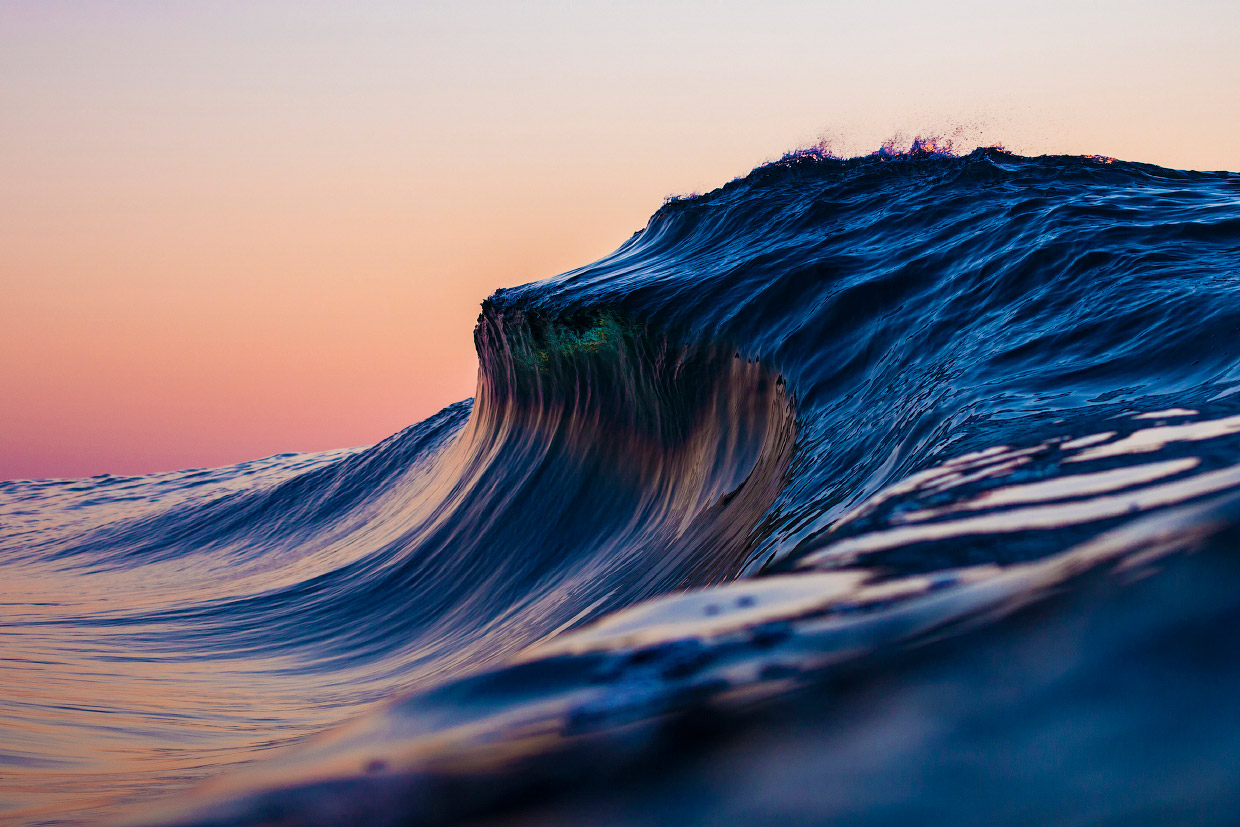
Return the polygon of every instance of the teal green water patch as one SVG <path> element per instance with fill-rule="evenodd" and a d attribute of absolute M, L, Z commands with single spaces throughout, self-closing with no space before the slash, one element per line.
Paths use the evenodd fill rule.
<path fill-rule="evenodd" d="M 575 324 L 571 321 L 556 321 L 543 325 L 531 326 L 530 339 L 525 346 L 514 349 L 514 360 L 519 367 L 536 370 L 544 369 L 556 361 L 571 361 L 581 356 L 593 356 L 605 350 L 619 350 L 636 339 L 642 330 L 639 325 L 608 312 L 604 312 L 585 320 L 585 324 Z"/>

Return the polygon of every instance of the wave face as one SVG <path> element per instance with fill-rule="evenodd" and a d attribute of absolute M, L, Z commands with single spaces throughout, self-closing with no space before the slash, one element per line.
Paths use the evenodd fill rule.
<path fill-rule="evenodd" d="M 1240 746 L 1232 694 L 1240 684 L 1233 620 L 1240 620 L 1240 578 L 1233 555 L 1240 512 L 1240 174 L 1180 172 L 1099 158 L 1023 157 L 988 148 L 960 158 L 921 148 L 850 160 L 795 154 L 703 196 L 670 201 L 618 251 L 582 269 L 491 296 L 478 319 L 478 394 L 368 449 L 276 457 L 211 471 L 0 484 L 0 818 L 26 823 L 121 820 L 160 824 L 429 823 L 475 818 L 592 823 L 604 806 L 614 823 L 723 823 L 771 816 L 865 824 L 868 817 L 969 824 L 980 815 L 957 791 L 972 784 L 1012 822 L 1140 820 L 1190 810 L 1203 823 L 1235 813 L 1228 757 Z"/>

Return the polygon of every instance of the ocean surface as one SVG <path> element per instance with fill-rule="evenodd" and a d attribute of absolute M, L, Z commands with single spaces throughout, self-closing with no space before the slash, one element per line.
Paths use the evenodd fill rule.
<path fill-rule="evenodd" d="M 226 468 L 140 476 L 0 483 L 0 821 L 20 824 L 277 825 L 378 824 L 1236 824 L 1240 802 L 1240 174 L 1179 171 L 1097 157 L 1024 157 L 988 148 L 960 157 L 919 142 L 911 150 L 843 160 L 815 151 L 795 153 L 704 195 L 671 200 L 614 253 L 577 270 L 490 296 L 474 330 L 480 369 L 476 394 L 370 448 L 271 457 Z"/>

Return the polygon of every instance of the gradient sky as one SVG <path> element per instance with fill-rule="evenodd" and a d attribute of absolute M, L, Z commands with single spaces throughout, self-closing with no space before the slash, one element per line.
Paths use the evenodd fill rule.
<path fill-rule="evenodd" d="M 543 278 L 600 257 L 640 227 L 668 194 L 708 190 L 791 148 L 827 138 L 840 153 L 865 153 L 893 135 L 939 134 L 1027 153 L 1094 153 L 1184 168 L 1240 170 L 1240 2 L 1188 2 L 639 2 L 605 3 L 264 2 L 0 1 L 0 479 L 122 474 L 224 464 L 276 453 L 370 444 L 473 392 L 476 367 L 471 335 L 478 303 L 495 288 Z"/>

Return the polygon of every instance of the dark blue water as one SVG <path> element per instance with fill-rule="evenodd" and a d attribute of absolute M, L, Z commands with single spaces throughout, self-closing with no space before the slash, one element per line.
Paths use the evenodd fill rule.
<path fill-rule="evenodd" d="M 18 823 L 337 824 L 448 823 L 471 819 L 544 823 L 1166 823 L 1231 823 L 1238 808 L 1240 587 L 1240 174 L 1177 171 L 1098 158 L 1018 156 L 987 148 L 959 158 L 920 147 L 851 160 L 797 153 L 703 196 L 671 201 L 615 253 L 578 270 L 491 296 L 478 319 L 478 393 L 369 449 L 274 457 L 215 471 L 0 484 L 0 815 Z"/>

